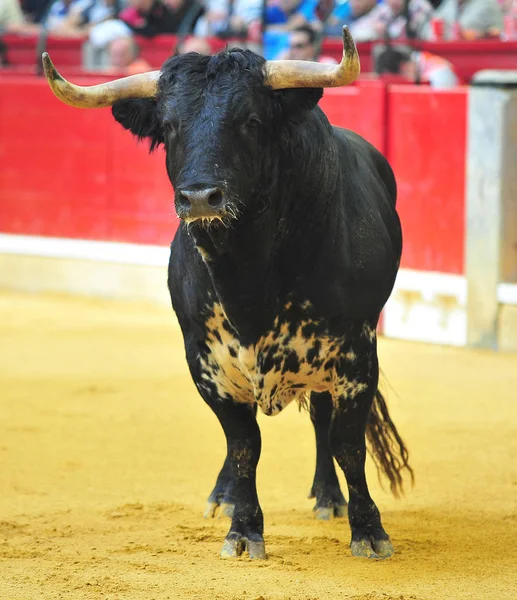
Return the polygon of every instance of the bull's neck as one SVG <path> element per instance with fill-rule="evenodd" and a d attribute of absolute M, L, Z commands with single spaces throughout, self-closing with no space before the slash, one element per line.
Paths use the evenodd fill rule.
<path fill-rule="evenodd" d="M 281 306 L 294 294 L 300 301 L 311 300 L 303 297 L 317 279 L 318 265 L 333 261 L 335 233 L 340 226 L 338 194 L 341 186 L 336 146 L 328 122 L 317 115 L 313 121 L 293 134 L 292 145 L 279 156 L 276 172 L 280 174 L 276 188 L 267 198 L 249 198 L 248 208 L 228 229 L 211 231 L 195 228 L 191 234 L 209 271 L 216 294 L 230 320 L 239 333 L 250 337 L 268 326 Z M 320 129 L 326 129 L 323 136 L 325 143 L 319 146 L 313 142 Z M 267 209 L 259 215 L 253 215 L 253 206 L 263 206 L 267 201 Z"/>
<path fill-rule="evenodd" d="M 258 220 L 238 219 L 230 229 L 209 231 L 200 229 L 191 229 L 191 235 L 208 269 L 216 295 L 217 302 L 221 303 L 229 320 L 244 340 L 252 343 L 268 329 L 278 312 L 293 296 L 302 302 L 311 298 L 306 297 L 307 279 L 316 276 L 318 262 L 331 252 L 331 241 L 336 223 L 335 215 L 331 216 L 326 199 L 308 198 L 300 194 L 286 202 L 285 197 L 276 199 L 281 210 L 271 209 Z"/>

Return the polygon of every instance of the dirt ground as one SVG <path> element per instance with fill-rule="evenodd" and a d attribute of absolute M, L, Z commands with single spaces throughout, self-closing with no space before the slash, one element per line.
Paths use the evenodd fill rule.
<path fill-rule="evenodd" d="M 349 527 L 344 519 L 323 523 L 312 518 L 312 501 L 306 498 L 313 474 L 315 451 L 310 419 L 293 405 L 277 417 L 260 416 L 264 442 L 258 477 L 259 495 L 265 515 L 268 562 L 222 560 L 217 556 L 230 523 L 227 519 L 203 520 L 202 511 L 224 456 L 224 440 L 218 422 L 196 393 L 187 372 L 180 334 L 167 308 L 47 295 L 0 294 L 0 600 L 70 599 L 331 600 L 343 598 L 357 600 L 517 600 L 517 357 L 380 340 L 380 360 L 389 384 L 388 399 L 393 416 L 409 446 L 417 482 L 402 500 L 395 500 L 379 486 L 373 466 L 369 464 L 369 483 L 397 552 L 393 558 L 382 562 L 352 558 L 349 552 Z"/>

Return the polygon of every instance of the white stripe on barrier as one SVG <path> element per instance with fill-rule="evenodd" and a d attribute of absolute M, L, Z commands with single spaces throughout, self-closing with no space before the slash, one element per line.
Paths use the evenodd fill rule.
<path fill-rule="evenodd" d="M 503 283 L 498 285 L 498 300 L 501 304 L 508 305 L 517 305 L 517 284 Z"/>
<path fill-rule="evenodd" d="M 467 291 L 466 279 L 463 276 L 451 274 L 400 268 L 394 287 L 394 291 L 402 290 L 408 292 L 413 292 L 421 294 L 422 298 L 427 301 L 431 301 L 437 296 L 451 296 L 455 297 L 460 305 L 466 305 Z"/>
<path fill-rule="evenodd" d="M 425 301 L 431 301 L 437 297 L 454 297 L 460 306 L 466 306 L 467 296 L 467 284 L 465 276 L 436 272 L 420 271 L 402 268 L 399 271 L 394 287 L 394 291 L 414 292 L 420 294 Z M 513 305 L 517 305 L 517 284 L 507 283 L 500 283 L 497 288 L 498 301 L 502 304 Z"/>
<path fill-rule="evenodd" d="M 163 246 L 73 239 L 22 235 L 0 234 L 0 253 L 30 256 L 76 259 L 145 266 L 167 266 L 169 257 L 169 247 Z M 410 269 L 400 269 L 393 291 L 413 292 L 421 295 L 424 301 L 429 302 L 438 297 L 444 298 L 453 297 L 462 308 L 466 305 L 467 289 L 465 277 L 458 275 L 421 271 Z M 498 287 L 498 299 L 502 304 L 517 305 L 517 284 L 501 283 Z"/>
<path fill-rule="evenodd" d="M 464 276 L 440 273 L 401 269 L 396 281 L 393 292 L 385 307 L 383 333 L 387 337 L 458 346 L 465 346 L 467 342 L 467 282 Z M 517 305 L 517 285 L 504 283 L 498 286 L 497 292 L 498 300 L 501 305 Z"/>
<path fill-rule="evenodd" d="M 168 246 L 144 245 L 137 244 L 48 237 L 0 234 L 0 253 L 57 258 L 77 259 L 145 266 L 167 266 L 170 251 Z"/>

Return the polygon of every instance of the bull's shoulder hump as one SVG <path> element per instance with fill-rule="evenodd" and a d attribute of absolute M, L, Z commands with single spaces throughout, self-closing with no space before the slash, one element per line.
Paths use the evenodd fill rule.
<path fill-rule="evenodd" d="M 359 152 L 361 154 L 380 154 L 374 146 L 363 137 L 352 130 L 336 126 L 333 126 L 333 133 L 338 142 L 341 147 L 345 147 L 349 149 L 349 151 Z"/>
<path fill-rule="evenodd" d="M 359 161 L 362 167 L 376 173 L 385 185 L 393 205 L 396 203 L 397 190 L 396 183 L 393 171 L 386 157 L 374 146 L 364 138 L 355 132 L 351 130 L 335 126 L 333 126 L 333 131 L 334 135 L 337 140 L 342 152 L 347 156 L 353 155 L 354 159 Z"/>

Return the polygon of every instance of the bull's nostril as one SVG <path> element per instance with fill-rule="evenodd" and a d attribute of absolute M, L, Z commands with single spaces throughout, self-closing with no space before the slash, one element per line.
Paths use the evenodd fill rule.
<path fill-rule="evenodd" d="M 177 190 L 175 200 L 177 208 L 183 216 L 188 215 L 193 218 L 205 215 L 217 214 L 224 203 L 224 196 L 222 191 L 215 186 L 211 187 L 196 185 L 194 189 L 184 188 Z"/>
<path fill-rule="evenodd" d="M 215 208 L 220 206 L 221 205 L 223 200 L 223 196 L 221 191 L 218 190 L 211 193 L 208 198 L 208 203 L 210 206 Z"/>
<path fill-rule="evenodd" d="M 191 203 L 188 197 L 184 193 L 180 193 L 178 197 L 178 202 L 180 206 L 186 209 L 190 208 L 191 207 Z"/>

